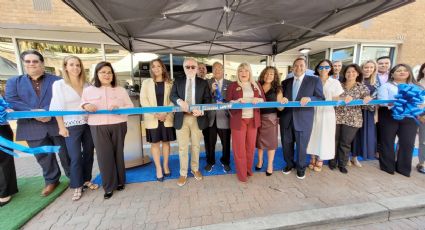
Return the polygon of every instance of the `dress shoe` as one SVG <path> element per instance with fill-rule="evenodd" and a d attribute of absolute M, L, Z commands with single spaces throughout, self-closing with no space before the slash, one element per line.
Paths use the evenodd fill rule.
<path fill-rule="evenodd" d="M 109 199 L 113 196 L 113 192 L 106 192 L 104 195 L 104 199 Z"/>
<path fill-rule="evenodd" d="M 157 176 L 157 181 L 162 182 L 164 181 L 164 176 L 159 178 Z"/>
<path fill-rule="evenodd" d="M 119 191 L 121 191 L 125 189 L 125 185 L 118 185 L 116 190 Z"/>
<path fill-rule="evenodd" d="M 348 172 L 348 170 L 344 167 L 339 167 L 339 171 L 344 174 L 347 174 Z"/>
<path fill-rule="evenodd" d="M 51 184 L 46 185 L 44 189 L 42 190 L 41 195 L 41 196 L 45 197 L 51 194 L 56 188 L 60 183 L 59 180 L 58 182 Z"/>
<path fill-rule="evenodd" d="M 425 168 L 424 164 L 422 164 L 418 163 L 416 167 L 418 172 L 424 174 L 425 174 Z"/>
<path fill-rule="evenodd" d="M 203 179 L 203 177 L 200 171 L 191 171 L 191 172 L 195 178 L 197 181 L 198 179 L 198 181 Z"/>
<path fill-rule="evenodd" d="M 187 176 L 180 176 L 177 182 L 177 185 L 181 187 L 185 185 L 187 181 Z"/>
<path fill-rule="evenodd" d="M 3 198 L 2 197 L 3 201 L 0 201 L 0 207 L 2 207 L 9 203 L 11 201 L 12 197 L 10 196 L 7 198 Z"/>

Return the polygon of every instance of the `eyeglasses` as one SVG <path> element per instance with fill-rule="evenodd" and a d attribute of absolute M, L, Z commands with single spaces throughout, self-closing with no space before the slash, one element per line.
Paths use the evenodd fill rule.
<path fill-rule="evenodd" d="M 185 66 L 185 68 L 189 70 L 190 69 L 194 70 L 198 67 L 196 66 Z"/>
<path fill-rule="evenodd" d="M 32 64 L 30 63 L 35 64 L 39 64 L 40 62 L 40 60 L 24 60 L 24 63 L 27 64 Z"/>
<path fill-rule="evenodd" d="M 113 73 L 111 72 L 98 72 L 99 75 L 113 75 Z"/>
<path fill-rule="evenodd" d="M 323 70 L 324 69 L 328 70 L 332 67 L 328 66 L 320 66 L 319 65 L 318 70 Z"/>

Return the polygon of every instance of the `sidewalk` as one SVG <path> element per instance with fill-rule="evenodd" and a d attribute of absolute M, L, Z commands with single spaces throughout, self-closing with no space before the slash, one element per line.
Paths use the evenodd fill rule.
<path fill-rule="evenodd" d="M 305 180 L 298 180 L 293 173 L 289 175 L 284 175 L 279 171 L 275 171 L 271 177 L 266 177 L 264 173 L 256 173 L 246 184 L 238 182 L 235 175 L 229 175 L 205 177 L 203 181 L 195 181 L 192 177 L 184 187 L 178 187 L 175 180 L 168 180 L 162 183 L 158 182 L 152 182 L 128 185 L 124 192 L 115 192 L 113 197 L 109 200 L 103 200 L 103 190 L 86 192 L 79 202 L 71 202 L 72 191 L 68 190 L 53 203 L 27 223 L 23 229 L 166 229 L 201 227 L 207 229 L 215 229 L 225 223 L 233 229 L 237 228 L 242 229 L 238 224 L 252 221 L 260 218 L 264 218 L 288 216 L 293 220 L 298 219 L 305 222 L 303 227 L 308 228 L 317 227 L 321 223 L 330 222 L 344 213 L 350 213 L 353 207 L 358 207 L 354 210 L 364 210 L 367 205 L 355 205 L 364 203 L 369 204 L 377 203 L 394 198 L 407 200 L 408 196 L 425 194 L 425 175 L 418 174 L 414 169 L 410 178 L 399 175 L 390 175 L 379 170 L 377 161 L 363 162 L 363 168 L 350 167 L 348 175 L 344 175 L 337 171 L 331 171 L 326 167 L 318 174 L 308 169 Z M 348 221 L 343 221 L 338 224 L 323 225 L 322 227 L 331 228 L 374 223 L 388 220 L 388 206 L 386 210 L 381 208 L 372 209 L 368 211 L 369 215 L 346 217 Z M 315 219 L 326 210 L 330 211 L 340 210 L 334 215 L 327 215 L 325 222 L 306 221 L 305 212 L 316 212 Z M 415 214 L 407 213 L 402 219 L 423 212 L 424 207 L 416 207 Z M 21 164 L 17 159 L 17 165 L 19 169 Z"/>

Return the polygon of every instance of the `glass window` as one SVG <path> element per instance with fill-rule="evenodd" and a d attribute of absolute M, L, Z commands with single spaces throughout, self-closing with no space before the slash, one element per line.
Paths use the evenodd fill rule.
<path fill-rule="evenodd" d="M 101 48 L 100 44 L 75 43 L 67 42 L 44 41 L 30 40 L 18 40 L 19 51 L 22 52 L 26 50 L 33 49 L 39 51 L 43 56 L 45 60 L 44 64 L 46 72 L 60 76 L 61 76 L 62 72 L 62 66 L 63 60 L 66 56 L 71 55 L 77 56 L 82 60 L 87 76 L 91 79 L 93 75 L 94 69 L 97 63 L 103 60 L 102 55 Z"/>
<path fill-rule="evenodd" d="M 14 48 L 11 38 L 4 38 L 0 37 L 0 94 L 4 95 L 4 90 L 5 84 L 7 79 L 13 76 L 17 76 L 19 73 L 16 62 L 16 60 Z"/>
<path fill-rule="evenodd" d="M 348 65 L 353 63 L 354 61 L 354 47 L 346 47 L 348 48 L 334 49 L 332 51 L 332 61 L 341 61 L 343 65 Z"/>
<path fill-rule="evenodd" d="M 368 60 L 375 60 L 380 57 L 385 56 L 389 56 L 391 59 L 392 61 L 395 49 L 394 47 L 378 46 L 363 46 L 362 49 L 361 54 L 361 58 L 360 63 L 363 63 Z"/>
<path fill-rule="evenodd" d="M 326 51 L 321 51 L 323 52 L 316 53 L 308 56 L 309 65 L 309 69 L 314 70 L 314 69 L 318 63 L 322 60 L 326 58 Z"/>

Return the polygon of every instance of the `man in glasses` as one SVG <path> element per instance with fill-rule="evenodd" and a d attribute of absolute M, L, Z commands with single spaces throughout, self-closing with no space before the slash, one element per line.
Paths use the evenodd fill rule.
<path fill-rule="evenodd" d="M 337 60 L 332 63 L 333 75 L 331 77 L 335 79 L 340 81 L 341 82 L 343 78 L 343 76 L 340 76 L 341 71 L 343 66 L 341 61 Z"/>
<path fill-rule="evenodd" d="M 231 137 L 229 119 L 230 114 L 228 110 L 219 110 L 215 111 L 210 111 L 208 115 L 209 119 L 209 127 L 203 130 L 205 147 L 207 160 L 207 164 L 204 171 L 211 172 L 215 164 L 215 147 L 217 140 L 217 133 L 220 138 L 222 146 L 222 155 L 220 159 L 221 164 L 224 172 L 228 173 L 231 169 L 230 164 L 230 141 Z M 209 79 L 208 82 L 212 95 L 213 95 L 212 100 L 213 103 L 226 103 L 225 99 L 227 94 L 227 89 L 231 82 L 231 81 L 224 79 L 224 71 L 223 66 L 220 62 L 215 62 L 212 67 L 213 78 Z"/>
<path fill-rule="evenodd" d="M 11 78 L 7 81 L 6 86 L 5 95 L 6 101 L 10 103 L 11 108 L 16 111 L 48 111 L 52 96 L 52 86 L 53 82 L 62 78 L 44 72 L 44 58 L 40 53 L 34 50 L 29 50 L 22 53 L 21 57 L 26 74 Z M 69 177 L 69 163 L 70 161 L 68 156 L 64 138 L 59 135 L 58 125 L 55 118 L 49 117 L 42 117 L 31 119 L 19 119 L 17 123 L 16 140 L 21 141 L 25 140 L 30 147 L 37 147 L 45 145 L 51 145 L 60 146 L 59 156 L 61 163 L 66 175 Z M 34 155 L 42 169 L 45 182 L 45 186 L 41 193 L 41 196 L 47 196 L 52 193 L 60 182 L 59 181 L 61 174 L 60 168 L 56 159 L 56 155 L 52 153 Z"/>
<path fill-rule="evenodd" d="M 187 181 L 189 155 L 188 150 L 189 141 L 191 144 L 191 160 L 190 169 L 196 180 L 202 180 L 202 175 L 199 169 L 199 161 L 200 143 L 202 136 L 201 130 L 208 127 L 208 120 L 207 113 L 198 109 L 190 109 L 190 106 L 196 104 L 207 104 L 211 103 L 211 96 L 207 81 L 200 78 L 201 77 L 196 77 L 198 69 L 198 64 L 196 60 L 192 58 L 186 58 L 183 63 L 185 77 L 177 78 L 174 81 L 170 96 L 170 100 L 176 105 L 180 106 L 183 112 L 176 112 L 174 116 L 174 127 L 176 131 L 179 148 L 180 176 L 177 182 L 178 186 L 184 186 Z"/>

